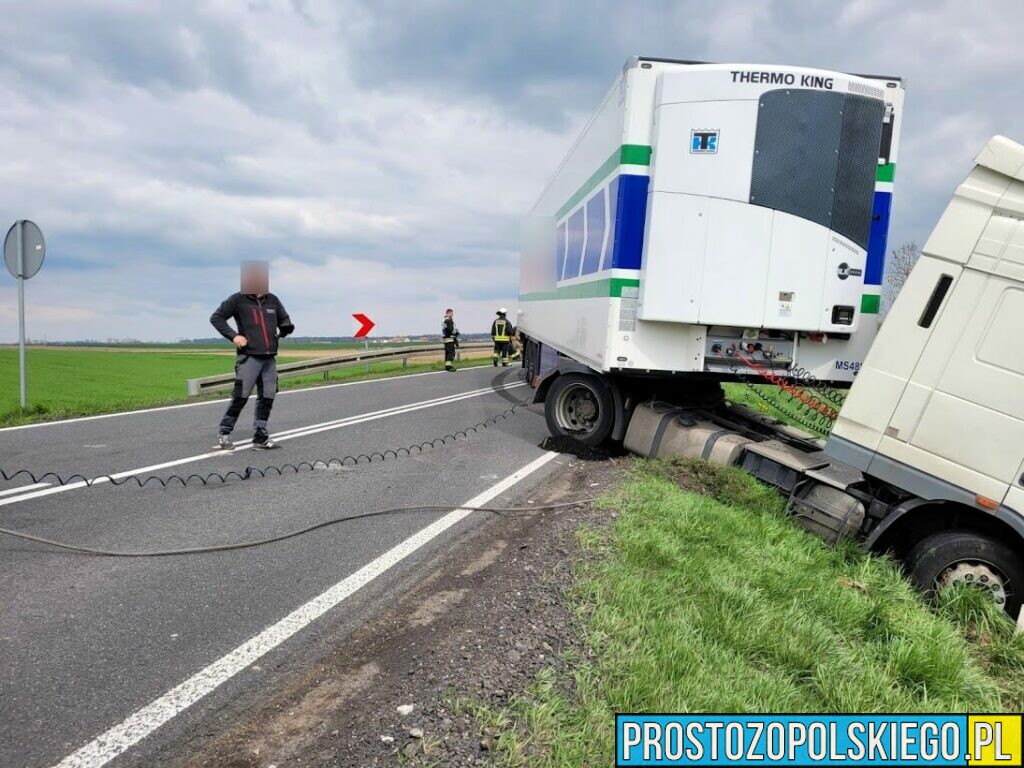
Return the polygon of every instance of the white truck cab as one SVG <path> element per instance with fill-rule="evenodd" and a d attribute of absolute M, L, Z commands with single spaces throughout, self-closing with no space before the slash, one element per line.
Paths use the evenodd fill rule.
<path fill-rule="evenodd" d="M 884 549 L 922 547 L 930 532 L 943 535 L 947 550 L 950 531 L 960 529 L 976 540 L 979 533 L 991 540 L 968 567 L 976 578 L 995 585 L 1015 574 L 1018 592 L 1024 586 L 1020 563 L 1024 526 L 1024 310 L 1024 146 L 997 135 L 978 154 L 975 167 L 954 194 L 876 337 L 833 427 L 825 453 L 863 472 L 866 477 L 906 491 L 909 498 L 870 534 Z M 1015 559 L 991 550 L 1015 549 Z"/>
<path fill-rule="evenodd" d="M 1002 137 L 994 137 L 978 156 L 975 168 L 957 190 L 927 242 L 921 256 L 887 316 L 834 425 L 826 452 L 846 463 L 927 497 L 950 499 L 992 511 L 1004 506 L 1024 521 L 1024 321 L 1024 147 Z"/>

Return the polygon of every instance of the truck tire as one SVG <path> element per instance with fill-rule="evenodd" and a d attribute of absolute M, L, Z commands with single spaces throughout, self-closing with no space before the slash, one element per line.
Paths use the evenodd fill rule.
<path fill-rule="evenodd" d="M 545 399 L 545 417 L 551 436 L 571 438 L 582 445 L 593 447 L 603 443 L 610 435 L 615 422 L 614 399 L 608 386 L 596 375 L 572 373 L 558 376 L 552 383 Z"/>
<path fill-rule="evenodd" d="M 991 592 L 995 601 L 1015 620 L 1018 616 L 1024 596 L 1024 567 L 1019 556 L 1007 545 L 990 537 L 963 530 L 953 530 L 930 535 L 916 544 L 905 559 L 911 581 L 925 593 L 932 594 L 955 583 L 967 583 L 976 585 Z"/>

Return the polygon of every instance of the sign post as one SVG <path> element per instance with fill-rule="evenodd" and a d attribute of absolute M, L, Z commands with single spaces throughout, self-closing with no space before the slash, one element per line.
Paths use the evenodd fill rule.
<path fill-rule="evenodd" d="M 18 280 L 19 348 L 19 369 L 20 403 L 22 410 L 27 407 L 27 393 L 25 347 L 26 343 L 25 320 L 24 282 L 38 272 L 42 265 L 45 255 L 45 241 L 39 227 L 29 220 L 17 220 L 9 230 L 4 241 L 4 258 L 8 271 Z"/>
<path fill-rule="evenodd" d="M 26 407 L 27 401 L 26 364 L 25 357 L 25 320 L 24 297 L 25 267 L 23 245 L 23 222 L 19 221 L 14 224 L 16 231 L 17 271 L 19 318 L 19 376 L 20 406 L 23 411 Z"/>

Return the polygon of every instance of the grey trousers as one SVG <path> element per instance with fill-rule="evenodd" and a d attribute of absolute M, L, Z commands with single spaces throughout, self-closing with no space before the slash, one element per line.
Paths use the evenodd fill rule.
<path fill-rule="evenodd" d="M 268 421 L 278 386 L 277 377 L 276 360 L 273 356 L 259 357 L 247 355 L 238 355 L 236 359 L 234 388 L 232 399 L 219 425 L 219 434 L 226 435 L 231 433 L 240 414 L 254 387 L 258 391 L 253 426 L 257 433 L 266 433 Z"/>

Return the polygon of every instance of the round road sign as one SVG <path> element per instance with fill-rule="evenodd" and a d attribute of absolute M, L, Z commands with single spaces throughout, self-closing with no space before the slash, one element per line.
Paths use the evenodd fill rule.
<path fill-rule="evenodd" d="M 9 272 L 16 278 L 21 277 L 28 279 L 34 276 L 41 268 L 45 255 L 45 242 L 42 232 L 36 224 L 28 220 L 14 223 L 8 231 L 4 243 L 4 259 Z M 19 222 L 21 226 L 21 242 L 23 257 L 23 273 L 19 276 L 18 269 L 18 259 L 17 231 Z"/>

